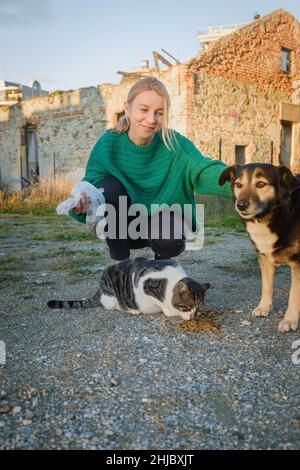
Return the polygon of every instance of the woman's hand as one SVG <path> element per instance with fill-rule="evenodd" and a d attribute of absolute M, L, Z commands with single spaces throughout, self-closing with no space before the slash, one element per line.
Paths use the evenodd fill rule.
<path fill-rule="evenodd" d="M 83 192 L 80 200 L 75 207 L 71 209 L 74 212 L 78 215 L 80 214 L 84 214 L 87 212 L 89 204 L 88 197 L 87 193 Z"/>

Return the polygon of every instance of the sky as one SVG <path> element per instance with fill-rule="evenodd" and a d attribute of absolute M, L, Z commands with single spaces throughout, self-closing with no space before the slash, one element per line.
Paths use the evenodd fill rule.
<path fill-rule="evenodd" d="M 183 62 L 197 55 L 199 49 L 198 30 L 217 25 L 246 24 L 251 22 L 256 12 L 263 16 L 281 7 L 292 14 L 300 22 L 300 0 L 173 0 L 0 0 L 0 79 L 27 85 L 33 80 L 38 80 L 44 89 L 50 91 L 76 89 L 110 82 L 118 83 L 121 77 L 116 71 L 139 68 L 142 59 L 149 59 L 152 67 L 152 51 L 166 50 Z"/>

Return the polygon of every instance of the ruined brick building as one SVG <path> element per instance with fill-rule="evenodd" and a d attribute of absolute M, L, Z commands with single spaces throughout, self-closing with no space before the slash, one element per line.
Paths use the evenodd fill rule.
<path fill-rule="evenodd" d="M 119 84 L 107 84 L 71 91 L 61 91 L 21 101 L 14 105 L 0 104 L 0 174 L 1 182 L 16 190 L 32 179 L 35 173 L 54 178 L 63 176 L 77 181 L 83 176 L 88 156 L 97 139 L 108 128 L 113 126 L 121 112 L 130 86 L 143 75 L 154 75 L 164 82 L 170 93 L 172 106 L 171 115 L 171 126 L 191 139 L 202 153 L 230 164 L 237 162 L 271 162 L 275 164 L 284 163 L 290 166 L 293 171 L 300 172 L 300 25 L 290 14 L 280 9 L 269 15 L 258 19 L 213 43 L 195 58 L 183 64 L 170 65 L 162 70 L 149 69 L 147 65 L 141 70 L 130 74 L 124 74 Z"/>

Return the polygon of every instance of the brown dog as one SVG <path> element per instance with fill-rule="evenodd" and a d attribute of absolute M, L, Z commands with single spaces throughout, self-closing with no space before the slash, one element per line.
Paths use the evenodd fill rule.
<path fill-rule="evenodd" d="M 283 264 L 289 265 L 291 269 L 292 280 L 287 311 L 283 319 L 279 324 L 278 331 L 283 332 L 297 329 L 300 315 L 300 177 L 293 175 L 289 168 L 283 165 L 277 167 L 270 164 L 254 163 L 241 166 L 237 165 L 230 166 L 223 171 L 219 179 L 219 185 L 223 185 L 227 180 L 231 184 L 236 211 L 244 222 L 249 235 L 255 247 L 261 269 L 262 283 L 262 296 L 259 304 L 252 313 L 255 316 L 267 317 L 272 307 L 273 280 L 276 266 Z"/>

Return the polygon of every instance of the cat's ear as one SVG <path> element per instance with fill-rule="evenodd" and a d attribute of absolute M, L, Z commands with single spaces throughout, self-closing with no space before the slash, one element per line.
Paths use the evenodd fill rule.
<path fill-rule="evenodd" d="M 179 282 L 178 286 L 179 292 L 179 293 L 182 297 L 186 299 L 190 294 L 190 292 L 188 286 L 183 282 Z"/>
<path fill-rule="evenodd" d="M 199 285 L 204 295 L 209 288 L 213 288 L 210 283 L 203 283 L 199 281 L 196 282 L 199 284 Z"/>
<path fill-rule="evenodd" d="M 188 287 L 187 286 L 184 282 L 180 282 L 182 283 L 179 283 L 179 290 L 180 294 L 182 294 L 189 291 Z"/>
<path fill-rule="evenodd" d="M 201 284 L 201 286 L 203 293 L 207 293 L 206 292 L 211 286 L 211 284 L 209 283 L 203 283 L 205 284 Z"/>

